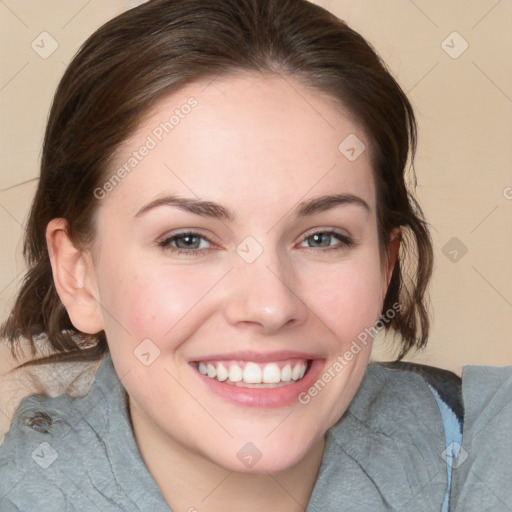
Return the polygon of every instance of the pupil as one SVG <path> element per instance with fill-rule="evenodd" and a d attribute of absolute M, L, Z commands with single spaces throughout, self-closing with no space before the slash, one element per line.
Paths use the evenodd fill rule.
<path fill-rule="evenodd" d="M 328 246 L 329 244 L 329 235 L 323 234 L 314 234 L 312 237 L 314 241 L 315 245 L 316 244 L 318 243 L 321 246 Z M 323 241 L 324 243 L 321 242 Z"/>
<path fill-rule="evenodd" d="M 197 245 L 197 237 L 195 236 L 182 236 L 176 240 L 178 247 L 183 248 L 189 248 L 193 246 Z M 182 247 L 180 247 L 181 243 Z"/>

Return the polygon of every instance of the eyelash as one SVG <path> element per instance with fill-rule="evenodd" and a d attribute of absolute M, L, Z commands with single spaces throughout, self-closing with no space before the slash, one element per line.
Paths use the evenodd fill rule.
<path fill-rule="evenodd" d="M 191 236 L 196 237 L 209 242 L 209 243 L 213 243 L 209 239 L 197 231 L 190 230 L 179 233 L 173 235 L 162 240 L 158 242 L 158 246 L 162 248 L 175 254 L 182 255 L 182 254 L 190 256 L 194 254 L 200 254 L 204 253 L 205 249 L 200 249 L 196 250 L 192 249 L 182 249 L 170 246 L 170 244 L 177 239 Z"/>
<path fill-rule="evenodd" d="M 158 242 L 157 245 L 164 250 L 179 255 L 185 255 L 190 256 L 203 254 L 208 249 L 182 249 L 169 245 L 178 239 L 186 237 L 196 237 L 206 241 L 212 243 L 209 239 L 199 232 L 193 230 L 190 230 L 177 233 Z M 318 248 L 310 247 L 310 249 L 316 252 L 335 251 L 351 247 L 356 244 L 350 237 L 332 230 L 319 230 L 311 232 L 305 234 L 301 243 L 316 235 L 322 234 L 337 238 L 340 242 L 340 246 L 328 246 L 325 248 Z"/>

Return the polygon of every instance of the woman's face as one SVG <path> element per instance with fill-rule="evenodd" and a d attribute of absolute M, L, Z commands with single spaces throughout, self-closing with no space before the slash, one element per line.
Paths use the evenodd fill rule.
<path fill-rule="evenodd" d="M 342 415 L 360 384 L 371 352 L 371 341 L 365 333 L 379 319 L 390 273 L 379 251 L 376 215 L 376 195 L 366 134 L 328 97 L 298 84 L 293 78 L 267 77 L 253 74 L 194 83 L 160 101 L 118 153 L 105 185 L 98 190 L 97 237 L 92 250 L 97 297 L 114 365 L 128 393 L 134 429 L 139 443 L 158 443 L 201 456 L 232 471 L 276 472 L 287 468 L 302 459 Z"/>

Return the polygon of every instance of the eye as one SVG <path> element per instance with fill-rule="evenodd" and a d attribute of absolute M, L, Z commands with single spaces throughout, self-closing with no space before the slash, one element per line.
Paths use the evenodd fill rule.
<path fill-rule="evenodd" d="M 159 241 L 157 245 L 165 250 L 178 254 L 199 254 L 203 252 L 211 242 L 203 234 L 193 231 L 187 231 L 185 232 L 177 233 L 164 239 Z"/>
<path fill-rule="evenodd" d="M 326 230 L 322 231 L 317 231 L 306 235 L 301 245 L 303 248 L 305 243 L 309 245 L 307 247 L 314 249 L 325 249 L 332 250 L 343 249 L 354 245 L 353 240 L 348 236 L 332 230 Z"/>

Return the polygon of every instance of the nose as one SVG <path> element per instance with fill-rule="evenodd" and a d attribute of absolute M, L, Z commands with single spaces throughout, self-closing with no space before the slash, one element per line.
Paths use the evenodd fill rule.
<path fill-rule="evenodd" d="M 224 310 L 226 318 L 232 325 L 248 327 L 252 326 L 267 335 L 274 333 L 285 327 L 297 326 L 303 323 L 308 316 L 308 307 L 300 296 L 299 283 L 291 266 L 284 258 L 280 258 L 277 254 L 272 255 L 266 250 L 256 261 L 249 263 L 239 259 L 230 275 L 230 284 Z"/>

